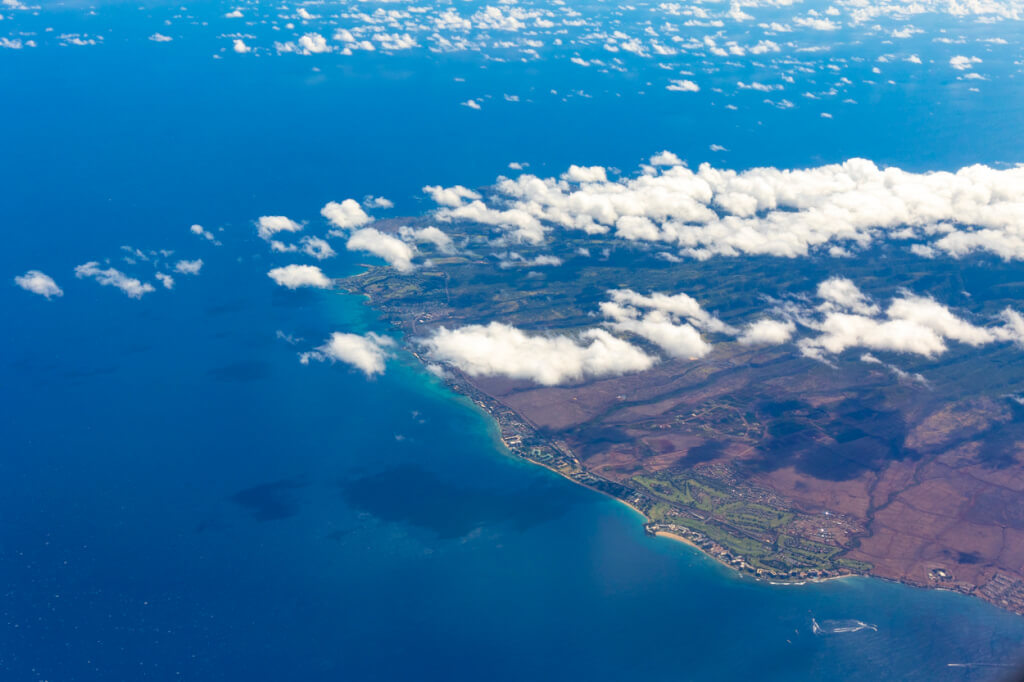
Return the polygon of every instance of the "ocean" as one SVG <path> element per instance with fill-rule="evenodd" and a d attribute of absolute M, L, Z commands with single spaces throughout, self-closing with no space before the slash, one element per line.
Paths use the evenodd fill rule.
<path fill-rule="evenodd" d="M 389 333 L 389 327 L 357 297 L 336 292 L 282 289 L 265 276 L 268 268 L 289 262 L 257 240 L 252 221 L 264 214 L 315 222 L 325 201 L 382 194 L 397 204 L 389 215 L 417 215 L 429 208 L 419 189 L 427 184 L 483 186 L 517 160 L 553 174 L 574 162 L 630 168 L 665 147 L 694 163 L 709 160 L 734 168 L 818 164 L 857 155 L 915 170 L 1018 160 L 1023 147 L 1005 107 L 1021 108 L 1021 96 L 964 101 L 926 83 L 855 108 L 838 123 L 809 108 L 765 109 L 734 118 L 709 103 L 630 83 L 633 76 L 584 72 L 559 62 L 543 73 L 457 56 L 361 56 L 353 62 L 317 64 L 299 57 L 212 60 L 212 44 L 154 44 L 128 30 L 146 11 L 159 18 L 174 8 L 115 5 L 100 13 L 114 29 L 101 48 L 5 51 L 0 86 L 12 102 L 0 114 L 5 134 L 0 213 L 6 242 L 0 260 L 8 280 L 32 267 L 55 276 L 65 295 L 49 302 L 10 285 L 0 289 L 6 321 L 0 372 L 3 394 L 0 480 L 0 678 L 7 680 L 779 680 L 995 680 L 1024 658 L 1024 620 L 973 598 L 859 578 L 800 586 L 775 586 L 744 579 L 681 543 L 644 535 L 641 516 L 621 504 L 506 454 L 486 416 L 399 351 L 383 376 L 370 380 L 342 365 L 300 364 L 297 353 L 319 344 L 333 331 Z M 74 265 L 107 259 L 125 270 L 123 245 L 204 260 L 202 273 L 136 300 L 73 275 Z M 815 635 L 811 620 L 862 620 L 878 630 Z M 332 277 L 357 272 L 365 258 L 344 252 L 322 266 Z M 63 9 L 56 20 L 89 28 L 98 20 Z M 477 112 L 457 102 L 484 93 L 496 95 Z M 588 91 L 590 98 L 544 98 L 549 89 Z M 188 232 L 194 222 L 212 231 L 221 247 Z M 512 103 L 499 99 L 507 91 L 536 101 Z M 733 150 L 723 157 L 707 151 L 712 142 Z"/>

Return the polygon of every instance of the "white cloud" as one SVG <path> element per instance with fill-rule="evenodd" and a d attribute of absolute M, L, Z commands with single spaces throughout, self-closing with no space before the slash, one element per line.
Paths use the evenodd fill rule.
<path fill-rule="evenodd" d="M 883 315 L 879 306 L 873 303 L 849 280 L 833 278 L 819 285 L 818 294 L 826 301 L 816 309 L 821 316 L 816 316 L 807 311 L 798 312 L 797 321 L 820 334 L 799 340 L 798 344 L 803 354 L 821 359 L 827 355 L 837 355 L 850 348 L 857 348 L 915 354 L 931 358 L 943 354 L 947 349 L 947 342 L 955 342 L 975 347 L 1001 341 L 1018 341 L 1018 335 L 1013 322 L 1016 311 L 1008 309 L 1002 314 L 1004 326 L 978 326 L 955 314 L 946 306 L 930 298 L 903 292 L 890 303 Z"/>
<path fill-rule="evenodd" d="M 394 207 L 394 203 L 390 200 L 384 197 L 368 196 L 364 198 L 363 204 L 368 207 L 373 208 L 378 208 L 389 209 Z"/>
<path fill-rule="evenodd" d="M 385 260 L 398 271 L 404 273 L 410 272 L 415 268 L 411 261 L 415 254 L 414 250 L 407 244 L 394 236 L 383 233 L 374 228 L 363 228 L 352 233 L 345 247 L 350 251 L 363 251 L 371 253 Z"/>
<path fill-rule="evenodd" d="M 820 31 L 834 31 L 841 27 L 839 24 L 829 19 L 824 19 L 817 17 L 793 17 L 793 25 Z"/>
<path fill-rule="evenodd" d="M 362 226 L 372 222 L 373 218 L 366 213 L 358 202 L 353 199 L 346 199 L 341 202 L 328 202 L 321 210 L 321 215 L 329 221 L 332 225 L 341 230 L 346 230 Z"/>
<path fill-rule="evenodd" d="M 746 325 L 738 338 L 738 342 L 745 345 L 780 345 L 789 341 L 796 330 L 796 325 L 790 321 L 781 321 L 765 318 Z"/>
<path fill-rule="evenodd" d="M 321 238 L 312 236 L 305 236 L 300 241 L 303 252 L 312 257 L 318 260 L 322 260 L 333 257 L 337 254 L 327 241 Z"/>
<path fill-rule="evenodd" d="M 173 277 L 165 273 L 157 272 L 155 275 L 156 279 L 159 280 L 166 289 L 172 289 L 174 286 L 174 281 Z"/>
<path fill-rule="evenodd" d="M 636 309 L 628 306 L 623 306 L 613 302 L 602 302 L 601 307 L 602 314 L 612 320 L 608 325 L 617 331 L 635 334 L 655 344 L 674 357 L 699 358 L 708 354 L 713 347 L 702 338 L 700 332 L 687 322 L 680 322 L 671 315 L 661 310 L 653 310 L 643 313 Z"/>
<path fill-rule="evenodd" d="M 198 275 L 203 265 L 202 259 L 190 260 L 179 260 L 175 265 L 175 271 L 182 274 L 194 275 Z"/>
<path fill-rule="evenodd" d="M 932 330 L 944 338 L 977 347 L 995 341 L 998 337 L 990 330 L 976 326 L 956 316 L 945 306 L 930 298 L 905 294 L 904 296 L 893 301 L 885 313 L 889 318 L 909 321 Z"/>
<path fill-rule="evenodd" d="M 427 193 L 435 203 L 443 206 L 456 207 L 463 205 L 465 200 L 478 200 L 482 197 L 477 193 L 461 185 L 445 188 L 438 185 L 432 186 L 428 185 L 423 188 L 423 192 Z"/>
<path fill-rule="evenodd" d="M 29 270 L 24 275 L 16 276 L 14 279 L 16 285 L 27 291 L 43 296 L 48 299 L 63 296 L 63 292 L 51 277 L 40 271 L 36 270 Z"/>
<path fill-rule="evenodd" d="M 874 350 L 885 350 L 902 353 L 911 353 L 932 357 L 945 352 L 946 346 L 941 336 L 933 330 L 908 320 L 880 320 L 857 314 L 833 312 L 826 315 L 824 320 L 815 327 L 821 334 L 817 337 L 802 339 L 798 344 L 804 354 L 813 357 L 822 357 L 823 353 L 837 355 L 849 348 L 866 348 Z"/>
<path fill-rule="evenodd" d="M 216 243 L 216 239 L 212 233 L 205 229 L 199 224 L 193 224 L 190 228 L 190 232 L 195 235 L 200 236 L 209 241 Z"/>
<path fill-rule="evenodd" d="M 678 166 L 685 165 L 683 161 L 674 153 L 668 150 L 664 150 L 650 157 L 649 162 L 652 166 Z"/>
<path fill-rule="evenodd" d="M 169 42 L 173 40 L 173 38 L 169 36 L 158 33 L 153 33 L 155 34 L 150 35 L 148 39 L 154 42 Z"/>
<path fill-rule="evenodd" d="M 322 361 L 326 360 L 342 362 L 357 368 L 369 378 L 384 373 L 389 353 L 388 349 L 395 345 L 394 339 L 370 332 L 364 336 L 348 333 L 335 332 L 324 344 L 313 351 L 300 354 L 300 362 L 307 364 L 312 360 Z"/>
<path fill-rule="evenodd" d="M 568 171 L 562 175 L 562 178 L 570 182 L 581 183 L 607 183 L 606 169 L 601 166 L 592 166 L 588 167 L 575 165 L 571 165 Z"/>
<path fill-rule="evenodd" d="M 332 281 L 317 266 L 293 264 L 272 269 L 266 274 L 279 285 L 292 289 L 303 287 L 310 287 L 328 289 L 332 287 Z"/>
<path fill-rule="evenodd" d="M 698 92 L 700 89 L 699 85 L 690 80 L 682 79 L 672 79 L 666 87 L 667 90 L 681 92 Z"/>
<path fill-rule="evenodd" d="M 1024 317 L 1018 312 L 1010 308 L 1006 308 L 1000 315 L 1005 324 L 1002 328 L 1000 336 L 1004 340 L 1012 341 L 1024 349 Z"/>
<path fill-rule="evenodd" d="M 265 240 L 280 232 L 296 232 L 303 229 L 303 225 L 292 220 L 284 216 L 262 216 L 257 220 L 258 236 Z"/>
<path fill-rule="evenodd" d="M 145 294 L 155 290 L 151 284 L 142 282 L 138 279 L 132 278 L 113 268 L 100 269 L 98 262 L 93 261 L 75 267 L 76 278 L 93 278 L 102 286 L 113 286 L 119 289 L 131 298 L 139 299 Z"/>
<path fill-rule="evenodd" d="M 298 43 L 301 53 L 305 55 L 326 53 L 332 51 L 333 48 L 328 44 L 325 37 L 317 33 L 308 33 L 299 38 Z"/>
<path fill-rule="evenodd" d="M 432 359 L 452 365 L 472 376 L 501 376 L 527 380 L 544 385 L 553 385 L 646 370 L 657 361 L 638 348 L 601 329 L 593 329 L 583 332 L 578 339 L 562 335 L 550 336 L 529 336 L 518 329 L 498 322 L 493 322 L 486 326 L 471 325 L 452 330 L 441 328 L 422 341 Z"/>
<path fill-rule="evenodd" d="M 656 292 L 649 295 L 643 295 L 629 289 L 608 291 L 614 302 L 639 308 L 643 308 L 656 310 L 687 319 L 698 327 L 712 332 L 725 333 L 734 333 L 733 329 L 711 314 L 704 310 L 697 301 L 685 293 L 667 294 Z"/>
<path fill-rule="evenodd" d="M 972 69 L 974 64 L 981 63 L 982 59 L 975 57 L 969 57 L 962 55 L 957 55 L 949 59 L 949 63 L 952 68 L 962 71 Z"/>
<path fill-rule="evenodd" d="M 878 306 L 870 302 L 860 289 L 851 280 L 841 277 L 833 277 L 818 284 L 817 295 L 826 302 L 819 308 L 826 310 L 832 310 L 836 309 L 868 315 L 874 315 L 879 311 Z"/>
<path fill-rule="evenodd" d="M 269 243 L 272 251 L 276 253 L 293 253 L 298 251 L 298 246 L 294 244 L 287 244 L 278 240 L 271 240 Z"/>
<path fill-rule="evenodd" d="M 423 228 L 415 229 L 403 226 L 400 230 L 400 234 L 402 239 L 416 243 L 426 243 L 433 244 L 439 253 L 446 254 L 454 254 L 456 250 L 452 240 L 446 233 L 434 226 L 430 226 Z"/>
<path fill-rule="evenodd" d="M 252 51 L 252 48 L 245 43 L 243 39 L 239 38 L 235 38 L 232 43 L 232 48 L 235 53 L 242 54 L 248 53 Z"/>
<path fill-rule="evenodd" d="M 556 256 L 549 254 L 541 254 L 529 259 L 516 252 L 506 252 L 499 255 L 499 268 L 506 269 L 518 266 L 523 267 L 533 267 L 556 266 L 563 264 L 563 260 Z"/>
<path fill-rule="evenodd" d="M 475 199 L 439 209 L 436 214 L 439 220 L 464 220 L 503 227 L 515 241 L 541 244 L 552 227 L 579 230 L 592 234 L 612 233 L 623 240 L 673 243 L 683 255 L 698 258 L 752 254 L 798 257 L 817 253 L 848 254 L 887 239 L 909 240 L 919 251 L 922 244 L 955 258 L 977 251 L 988 251 L 1006 259 L 1024 259 L 1024 166 L 999 170 L 978 164 L 952 172 L 911 173 L 897 168 L 881 169 L 865 159 L 852 159 L 844 163 L 799 170 L 756 168 L 743 171 L 721 170 L 704 163 L 695 172 L 680 164 L 664 168 L 645 165 L 639 174 L 614 181 L 576 182 L 576 173 L 548 179 L 525 173 L 513 178 L 499 178 L 487 200 Z"/>
<path fill-rule="evenodd" d="M 480 110 L 482 107 L 478 100 L 470 99 L 461 103 L 461 105 L 476 110 Z"/>

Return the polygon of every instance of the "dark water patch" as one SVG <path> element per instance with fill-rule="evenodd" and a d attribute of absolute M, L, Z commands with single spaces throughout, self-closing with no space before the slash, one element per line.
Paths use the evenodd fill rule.
<path fill-rule="evenodd" d="M 341 544 L 345 538 L 360 528 L 356 527 L 351 527 L 349 528 L 339 529 L 332 531 L 325 536 L 327 540 Z"/>
<path fill-rule="evenodd" d="M 63 378 L 73 382 L 85 380 L 99 376 L 104 376 L 114 374 L 118 368 L 117 366 L 107 366 L 87 369 L 73 369 L 62 372 Z"/>
<path fill-rule="evenodd" d="M 132 343 L 124 346 L 121 350 L 121 354 L 125 355 L 145 353 L 153 349 L 152 344 L 144 343 Z"/>
<path fill-rule="evenodd" d="M 314 305 L 318 299 L 318 294 L 313 290 L 306 288 L 301 288 L 293 290 L 287 290 L 280 287 L 274 290 L 271 302 L 272 306 L 279 308 L 300 308 Z"/>
<path fill-rule="evenodd" d="M 464 537 L 483 526 L 504 525 L 521 531 L 560 517 L 580 499 L 564 490 L 554 490 L 551 483 L 539 482 L 527 488 L 508 492 L 469 487 L 443 480 L 431 473 L 413 466 L 404 466 L 340 483 L 342 494 L 348 504 L 385 522 L 406 524 L 431 531 L 441 539 L 454 539 Z"/>
<path fill-rule="evenodd" d="M 255 520 L 262 522 L 285 519 L 296 515 L 300 509 L 296 496 L 296 492 L 305 487 L 304 483 L 293 480 L 282 480 L 275 482 L 262 484 L 241 490 L 230 498 L 235 503 L 249 512 Z"/>
<path fill-rule="evenodd" d="M 211 369 L 206 373 L 211 377 L 219 381 L 238 382 L 247 382 L 260 380 L 268 378 L 271 373 L 270 365 L 260 361 L 245 361 Z"/>
<path fill-rule="evenodd" d="M 207 307 L 203 312 L 208 316 L 220 316 L 239 312 L 246 308 L 245 300 L 239 299 L 240 300 L 230 301 Z"/>

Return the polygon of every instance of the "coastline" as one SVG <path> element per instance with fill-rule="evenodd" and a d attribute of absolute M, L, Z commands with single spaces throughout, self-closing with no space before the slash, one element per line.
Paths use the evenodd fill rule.
<path fill-rule="evenodd" d="M 796 586 L 848 578 L 867 577 L 915 588 L 937 589 L 969 596 L 1016 615 L 1024 615 L 991 597 L 977 585 L 965 585 L 960 589 L 950 589 L 948 585 L 877 575 L 870 570 L 861 570 L 845 565 L 838 568 L 802 567 L 791 568 L 787 575 L 775 569 L 758 568 L 701 532 L 681 524 L 656 522 L 644 510 L 660 499 L 588 471 L 567 444 L 541 435 L 537 427 L 524 417 L 475 386 L 469 378 L 457 370 L 438 374 L 431 373 L 454 394 L 472 403 L 486 414 L 495 435 L 508 455 L 542 467 L 583 487 L 594 490 L 622 503 L 642 517 L 644 533 L 653 537 L 662 537 L 688 545 L 722 566 L 732 569 L 734 577 L 777 586 Z M 420 368 L 426 369 L 430 362 L 412 345 L 410 333 L 416 333 L 416 323 L 390 318 L 385 311 L 373 308 L 404 336 L 402 347 L 415 358 Z M 344 288 L 347 293 L 361 295 L 367 307 L 375 307 L 372 295 L 354 288 Z M 695 535 L 696 540 L 674 530 L 677 528 Z"/>

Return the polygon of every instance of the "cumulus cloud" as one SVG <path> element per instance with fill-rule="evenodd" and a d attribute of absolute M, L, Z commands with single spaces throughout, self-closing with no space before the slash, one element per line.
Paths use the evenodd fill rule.
<path fill-rule="evenodd" d="M 766 318 L 750 323 L 744 327 L 737 341 L 744 345 L 780 345 L 789 341 L 796 330 L 796 325 L 791 321 L 782 321 Z"/>
<path fill-rule="evenodd" d="M 516 252 L 505 252 L 498 255 L 499 263 L 499 267 L 503 269 L 508 269 L 514 267 L 533 267 L 558 266 L 563 264 L 563 260 L 556 256 L 549 254 L 539 254 L 531 258 L 527 258 Z"/>
<path fill-rule="evenodd" d="M 340 230 L 348 230 L 366 225 L 374 219 L 367 214 L 359 203 L 353 199 L 346 199 L 341 202 L 328 202 L 321 210 L 321 215 L 329 221 L 332 225 Z"/>
<path fill-rule="evenodd" d="M 411 261 L 415 254 L 414 250 L 407 244 L 394 236 L 383 233 L 374 228 L 363 228 L 352 233 L 346 244 L 346 248 L 350 251 L 363 251 L 371 253 L 385 260 L 399 272 L 406 273 L 413 271 L 414 267 Z"/>
<path fill-rule="evenodd" d="M 972 69 L 974 64 L 981 63 L 982 59 L 975 57 L 969 57 L 962 55 L 957 55 L 949 59 L 950 66 L 955 69 L 961 71 Z"/>
<path fill-rule="evenodd" d="M 423 191 L 429 195 L 434 202 L 442 206 L 455 207 L 461 206 L 467 200 L 479 200 L 481 197 L 478 193 L 459 185 L 447 188 L 438 185 L 434 186 L 428 186 L 423 187 Z"/>
<path fill-rule="evenodd" d="M 632 307 L 655 310 L 688 320 L 696 326 L 711 332 L 726 333 L 735 333 L 733 329 L 708 312 L 693 298 L 686 293 L 668 294 L 657 292 L 647 295 L 640 294 L 630 289 L 608 291 L 613 303 Z"/>
<path fill-rule="evenodd" d="M 174 285 L 174 281 L 173 277 L 165 273 L 157 272 L 155 275 L 156 279 L 159 280 L 166 289 L 173 289 Z"/>
<path fill-rule="evenodd" d="M 1002 315 L 1004 325 L 979 326 L 957 315 L 946 306 L 933 299 L 904 291 L 894 298 L 884 312 L 867 298 L 851 281 L 833 277 L 818 288 L 819 297 L 826 300 L 816 308 L 818 316 L 803 313 L 799 315 L 800 323 L 819 333 L 801 340 L 797 344 L 805 355 L 821 359 L 829 355 L 838 355 L 851 348 L 914 354 L 930 358 L 943 354 L 948 348 L 948 341 L 976 347 L 1000 341 L 1016 341 L 1020 338 L 1013 323 L 1016 312 L 1008 308 Z"/>
<path fill-rule="evenodd" d="M 98 262 L 93 261 L 80 265 L 75 268 L 76 277 L 81 279 L 91 278 L 104 286 L 114 286 L 131 298 L 139 299 L 145 294 L 155 290 L 152 285 L 126 275 L 122 272 L 113 268 L 101 269 Z"/>
<path fill-rule="evenodd" d="M 440 328 L 421 342 L 432 359 L 454 366 L 472 376 L 500 376 L 528 380 L 541 385 L 554 385 L 594 378 L 643 371 L 654 365 L 656 360 L 628 342 L 622 340 L 601 329 L 589 329 L 575 338 L 563 335 L 531 336 L 514 327 L 497 322 L 486 325 L 471 325 L 455 329 Z"/>
<path fill-rule="evenodd" d="M 387 359 L 390 354 L 389 349 L 396 344 L 392 338 L 370 332 L 364 336 L 349 333 L 335 332 L 326 342 L 315 350 L 300 354 L 300 362 L 307 365 L 311 360 L 322 361 L 341 362 L 357 368 L 370 378 L 384 373 Z"/>
<path fill-rule="evenodd" d="M 403 226 L 400 230 L 400 234 L 403 240 L 415 243 L 427 243 L 431 244 L 436 248 L 438 252 L 447 255 L 454 254 L 456 251 L 453 241 L 445 232 L 434 226 L 430 226 L 423 228 L 415 229 Z"/>
<path fill-rule="evenodd" d="M 49 275 L 37 270 L 29 270 L 24 275 L 16 276 L 14 279 L 16 285 L 29 292 L 43 296 L 48 299 L 63 296 L 63 291 Z"/>
<path fill-rule="evenodd" d="M 394 203 L 390 200 L 382 196 L 372 196 L 372 195 L 364 198 L 363 204 L 367 207 L 389 209 L 394 207 Z"/>
<path fill-rule="evenodd" d="M 650 341 L 674 357 L 699 358 L 708 354 L 713 347 L 702 338 L 700 332 L 687 322 L 681 322 L 666 312 L 659 310 L 654 310 L 643 313 L 634 308 L 617 304 L 613 302 L 602 302 L 601 307 L 602 314 L 611 319 L 609 326 L 617 331 L 631 333 Z"/>
<path fill-rule="evenodd" d="M 697 258 L 751 254 L 798 257 L 814 253 L 847 254 L 886 239 L 908 241 L 917 251 L 958 257 L 983 250 L 1007 259 L 1024 259 L 1024 166 L 999 170 L 978 164 L 952 172 L 911 173 L 897 168 L 882 169 L 862 158 L 841 163 L 800 170 L 757 168 L 742 171 L 722 170 L 703 163 L 696 172 L 682 165 L 644 166 L 639 175 L 606 182 L 571 171 L 557 178 L 541 178 L 531 174 L 499 179 L 491 196 L 442 207 L 435 213 L 440 220 L 464 220 L 501 227 L 515 240 L 533 244 L 542 243 L 553 228 L 581 230 L 589 234 L 609 234 L 629 241 L 673 244 L 681 255 Z"/>
<path fill-rule="evenodd" d="M 258 236 L 264 240 L 268 240 L 274 235 L 280 232 L 296 232 L 303 229 L 303 225 L 292 220 L 284 216 L 261 216 L 257 222 Z"/>
<path fill-rule="evenodd" d="M 202 259 L 197 259 L 195 260 L 179 260 L 175 265 L 175 271 L 182 274 L 194 275 L 198 275 L 203 265 Z"/>
<path fill-rule="evenodd" d="M 600 310 L 603 316 L 609 320 L 608 326 L 617 331 L 635 334 L 653 343 L 673 357 L 684 358 L 700 358 L 712 351 L 712 345 L 703 338 L 699 330 L 733 335 L 737 331 L 709 313 L 694 299 L 685 293 L 667 294 L 656 292 L 649 295 L 644 295 L 629 289 L 608 291 L 611 300 L 600 303 Z"/>
<path fill-rule="evenodd" d="M 672 79 L 666 87 L 667 90 L 681 92 L 697 92 L 701 89 L 698 84 L 690 80 L 682 79 Z"/>
<path fill-rule="evenodd" d="M 562 178 L 571 182 L 580 183 L 607 183 L 606 169 L 601 166 L 592 166 L 588 167 L 575 165 L 571 165 L 568 171 L 562 175 Z"/>
<path fill-rule="evenodd" d="M 213 234 L 198 224 L 193 224 L 190 228 L 190 232 L 195 235 L 199 236 L 218 245 L 219 244 Z"/>
<path fill-rule="evenodd" d="M 674 153 L 666 149 L 650 157 L 649 162 L 652 166 L 677 166 L 684 165 L 684 162 Z"/>
<path fill-rule="evenodd" d="M 325 37 L 317 33 L 309 33 L 300 37 L 298 41 L 298 51 L 304 55 L 319 54 L 331 52 L 333 48 L 328 44 Z"/>
<path fill-rule="evenodd" d="M 279 285 L 292 289 L 303 287 L 310 287 L 328 289 L 332 287 L 332 281 L 317 266 L 293 264 L 272 269 L 266 274 Z"/>
<path fill-rule="evenodd" d="M 337 254 L 327 241 L 321 238 L 313 236 L 306 236 L 301 239 L 302 251 L 308 255 L 319 260 L 323 260 L 334 256 Z"/>
<path fill-rule="evenodd" d="M 855 284 L 847 278 L 834 277 L 820 283 L 817 289 L 817 295 L 825 302 L 819 307 L 825 310 L 839 309 L 867 315 L 872 315 L 878 313 L 878 306 L 869 302 L 867 298 Z"/>

